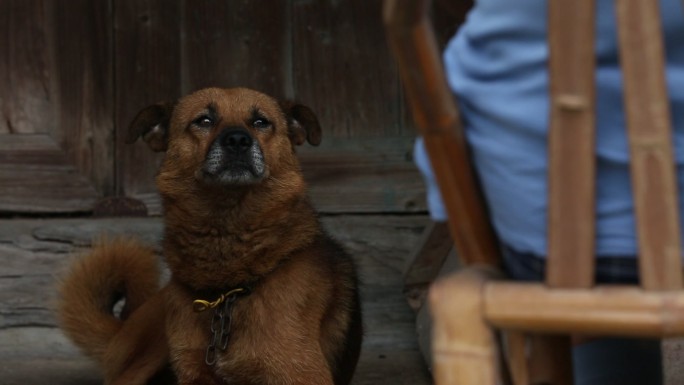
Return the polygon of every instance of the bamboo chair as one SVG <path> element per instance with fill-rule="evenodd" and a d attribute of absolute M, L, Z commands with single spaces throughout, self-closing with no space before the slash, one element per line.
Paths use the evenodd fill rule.
<path fill-rule="evenodd" d="M 595 189 L 594 120 L 594 0 L 549 1 L 550 93 L 548 263 L 545 283 L 524 283 L 500 280 L 498 247 L 470 162 L 457 107 L 446 83 L 429 16 L 429 0 L 385 0 L 384 19 L 390 44 L 396 58 L 416 123 L 424 139 L 443 196 L 456 249 L 467 267 L 433 285 L 429 296 L 434 318 L 433 341 L 434 376 L 437 384 L 498 384 L 504 382 L 523 383 L 572 384 L 569 335 L 584 335 L 665 338 L 684 334 L 684 302 L 676 186 L 669 107 L 664 78 L 664 54 L 657 1 L 616 0 L 619 41 L 621 52 L 638 242 L 640 286 L 597 286 L 594 282 L 594 193 Z M 499 330 L 506 336 L 506 351 L 502 353 L 498 343 Z"/>

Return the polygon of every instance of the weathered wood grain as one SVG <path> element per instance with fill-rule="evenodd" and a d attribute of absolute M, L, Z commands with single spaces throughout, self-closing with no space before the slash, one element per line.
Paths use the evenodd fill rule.
<path fill-rule="evenodd" d="M 83 356 L 57 329 L 42 327 L 22 327 L 14 328 L 0 329 L 0 371 L 3 385 L 37 385 L 41 384 L 64 385 L 94 385 L 102 383 L 95 364 Z"/>
<path fill-rule="evenodd" d="M 403 270 L 404 286 L 404 294 L 409 304 L 414 311 L 419 311 L 425 302 L 429 286 L 433 283 L 445 264 L 447 257 L 454 248 L 454 243 L 450 236 L 448 224 L 444 222 L 432 222 L 427 226 L 407 262 Z"/>
<path fill-rule="evenodd" d="M 76 168 L 89 179 L 100 195 L 111 195 L 114 191 L 114 124 L 112 119 L 114 94 L 113 81 L 113 34 L 112 1 L 70 0 L 47 0 L 45 3 L 50 32 L 47 37 L 50 62 L 50 85 L 56 105 L 55 122 L 49 122 L 48 128 L 52 128 L 52 135 L 65 151 L 67 157 L 74 162 Z"/>
<path fill-rule="evenodd" d="M 0 168 L 0 211 L 49 212 L 88 211 L 97 197 L 111 193 L 113 188 L 112 126 L 111 115 L 113 91 L 111 85 L 111 20 L 108 2 L 74 1 L 63 1 L 32 0 L 28 1 L 0 1 L 0 58 L 0 81 L 3 85 L 0 90 L 0 164 L 7 167 Z M 12 148 L 26 143 L 35 142 L 28 153 Z"/>
<path fill-rule="evenodd" d="M 150 245 L 159 249 L 159 244 L 162 236 L 163 226 L 160 218 L 108 218 L 95 220 L 83 220 L 79 219 L 54 222 L 49 221 L 42 225 L 37 225 L 32 229 L 31 234 L 36 240 L 47 242 L 55 242 L 69 245 L 73 247 L 91 247 L 92 243 L 102 238 L 127 237 L 135 237 Z"/>
<path fill-rule="evenodd" d="M 52 93 L 50 78 L 48 39 L 49 32 L 46 19 L 45 0 L 28 0 L 26 1 L 0 1 L 0 58 L 0 85 L 0 134 L 29 134 L 50 132 L 56 108 L 51 99 Z"/>
<path fill-rule="evenodd" d="M 366 138 L 344 139 L 324 136 L 323 141 L 320 147 L 303 146 L 299 151 L 303 171 L 310 188 L 309 193 L 318 210 L 327 213 L 353 213 L 368 212 L 373 213 L 422 212 L 426 211 L 424 183 L 412 160 L 412 138 Z"/>
<path fill-rule="evenodd" d="M 27 134 L 23 135 L 0 135 L 0 211 L 50 212 L 81 211 L 89 210 L 99 195 L 91 181 L 76 168 L 63 149 L 52 137 L 46 134 Z"/>
<path fill-rule="evenodd" d="M 376 385 L 381 384 L 404 385 L 427 385 L 432 384 L 431 378 L 422 359 L 419 352 L 410 350 L 385 348 L 386 349 L 363 349 L 361 356 L 355 375 L 352 381 L 352 385 Z"/>
<path fill-rule="evenodd" d="M 340 2 L 332 0 L 318 1 L 293 0 L 292 19 L 292 62 L 295 96 L 298 100 L 309 104 L 318 115 L 323 126 L 336 137 L 342 138 L 359 137 L 387 137 L 413 135 L 412 131 L 406 132 L 400 113 L 400 89 L 396 66 L 390 55 L 381 21 L 381 0 L 357 0 Z"/>
<path fill-rule="evenodd" d="M 181 96 L 181 81 L 180 6 L 178 1 L 150 0 L 118 0 L 114 12 L 114 22 L 116 34 L 114 49 L 116 60 L 114 71 L 116 96 L 114 117 L 116 144 L 116 173 L 117 193 L 135 198 L 140 194 L 145 194 L 156 191 L 154 184 L 154 177 L 162 156 L 153 152 L 141 141 L 133 145 L 128 145 L 124 142 L 128 126 L 138 111 L 151 104 L 161 101 L 172 101 Z"/>
<path fill-rule="evenodd" d="M 290 59 L 290 43 L 288 38 L 287 1 L 269 2 L 266 7 L 264 2 L 244 0 L 233 1 L 186 0 L 182 2 L 182 87 L 183 93 L 210 86 L 227 87 L 249 87 L 280 98 L 286 96 L 286 77 L 290 76 L 288 63 Z"/>

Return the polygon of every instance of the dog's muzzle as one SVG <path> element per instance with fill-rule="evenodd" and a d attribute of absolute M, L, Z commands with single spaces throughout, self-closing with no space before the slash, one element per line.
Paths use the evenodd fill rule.
<path fill-rule="evenodd" d="M 263 154 L 258 142 L 244 128 L 226 128 L 216 137 L 210 146 L 202 170 L 202 179 L 209 182 L 228 185 L 233 184 L 243 185 L 257 183 L 264 177 L 266 169 Z"/>

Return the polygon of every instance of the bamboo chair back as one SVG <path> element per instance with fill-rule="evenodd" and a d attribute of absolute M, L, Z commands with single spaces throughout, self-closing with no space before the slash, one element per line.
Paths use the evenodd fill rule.
<path fill-rule="evenodd" d="M 660 337 L 684 334 L 684 306 L 678 200 L 669 106 L 664 73 L 664 51 L 658 1 L 615 0 L 623 81 L 632 184 L 637 229 L 640 287 L 607 288 L 594 286 L 595 220 L 595 145 L 594 44 L 595 0 L 549 1 L 548 29 L 550 89 L 548 259 L 545 285 L 493 281 L 499 261 L 497 243 L 469 160 L 468 151 L 454 98 L 447 85 L 429 17 L 430 0 L 385 0 L 384 16 L 390 45 L 394 53 L 418 129 L 423 137 L 443 196 L 456 249 L 468 268 L 434 287 L 431 296 L 435 321 L 433 342 L 436 380 L 439 385 L 458 379 L 471 384 L 497 383 L 508 374 L 516 384 L 528 383 L 533 380 L 523 359 L 521 334 L 509 333 L 509 372 L 501 366 L 492 327 L 505 330 L 522 330 L 537 333 L 612 335 Z M 569 338 L 543 337 L 549 371 L 543 378 L 553 384 L 571 384 L 569 366 L 556 364 L 559 356 L 569 361 Z"/>

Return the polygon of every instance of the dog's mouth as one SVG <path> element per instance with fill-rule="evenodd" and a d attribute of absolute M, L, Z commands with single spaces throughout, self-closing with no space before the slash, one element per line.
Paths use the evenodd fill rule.
<path fill-rule="evenodd" d="M 266 163 L 261 149 L 258 143 L 245 130 L 233 130 L 220 134 L 210 146 L 201 171 L 198 176 L 202 181 L 213 184 L 226 185 L 248 185 L 257 183 L 263 180 L 266 175 Z"/>

